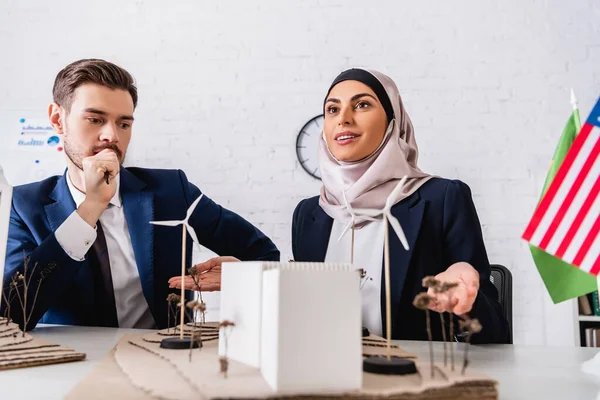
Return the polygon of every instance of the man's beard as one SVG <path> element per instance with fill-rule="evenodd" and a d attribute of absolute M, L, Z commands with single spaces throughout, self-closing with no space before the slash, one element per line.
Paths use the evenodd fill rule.
<path fill-rule="evenodd" d="M 65 138 L 69 137 L 65 126 L 65 130 L 64 149 L 65 153 L 72 163 L 79 169 L 83 171 L 83 167 L 82 162 L 83 158 L 93 156 L 97 153 L 105 149 L 109 149 L 113 151 L 117 155 L 119 162 L 119 166 L 123 165 L 124 160 L 125 156 L 116 144 L 107 144 L 93 147 L 87 154 L 79 150 L 72 148 L 68 139 Z"/>

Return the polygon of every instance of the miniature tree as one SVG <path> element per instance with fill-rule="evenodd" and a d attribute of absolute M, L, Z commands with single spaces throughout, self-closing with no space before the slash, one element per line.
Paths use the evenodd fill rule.
<path fill-rule="evenodd" d="M 188 272 L 193 281 L 197 291 L 199 295 L 200 302 L 200 306 L 194 311 L 200 311 L 202 316 L 201 324 L 205 324 L 205 319 L 206 305 L 203 300 L 200 282 L 199 278 L 201 274 L 195 265 L 188 270 Z M 207 272 L 211 270 L 212 268 L 205 271 Z M 196 317 L 196 315 L 193 316 Z"/>
<path fill-rule="evenodd" d="M 227 374 L 229 363 L 227 357 L 223 356 L 220 356 L 219 359 L 220 367 L 220 371 L 224 376 L 224 378 L 227 378 Z"/>
<path fill-rule="evenodd" d="M 179 309 L 177 306 L 178 306 L 181 300 L 180 296 L 173 293 L 171 293 L 167 296 L 168 308 L 168 328 L 167 332 L 170 333 L 170 316 L 172 312 L 174 315 L 175 325 L 176 327 L 177 313 Z"/>
<path fill-rule="evenodd" d="M 187 270 L 189 275 L 192 279 L 194 283 L 196 289 L 199 295 L 200 302 L 203 302 L 201 288 L 199 279 L 200 273 L 197 267 L 193 266 Z"/>
<path fill-rule="evenodd" d="M 11 304 L 14 299 L 16 295 L 16 293 L 14 290 L 15 286 L 13 285 L 11 280 L 11 282 L 8 286 L 8 296 L 6 295 L 4 290 L 3 289 L 2 295 L 4 300 L 6 304 L 6 307 L 4 311 L 4 315 L 3 315 L 6 320 L 6 325 L 8 326 L 10 324 L 11 320 Z"/>
<path fill-rule="evenodd" d="M 428 338 L 430 355 L 431 371 L 431 378 L 435 377 L 434 376 L 434 356 L 433 349 L 431 328 L 429 310 L 429 306 L 431 301 L 431 297 L 425 292 L 421 292 L 415 297 L 413 301 L 413 305 L 417 308 L 426 311 L 426 327 Z"/>
<path fill-rule="evenodd" d="M 22 336 L 24 337 L 29 322 L 32 316 L 42 282 L 50 273 L 55 266 L 55 264 L 50 264 L 42 270 L 38 277 L 36 290 L 28 310 L 28 303 L 31 286 L 31 280 L 33 277 L 38 266 L 37 261 L 32 269 L 28 272 L 29 260 L 31 259 L 24 254 L 23 273 L 16 272 L 12 278 L 10 284 L 15 292 L 22 310 L 23 320 L 23 325 Z M 21 295 L 20 289 L 23 288 L 23 295 Z"/>
<path fill-rule="evenodd" d="M 465 348 L 464 359 L 462 370 L 462 375 L 464 375 L 467 367 L 469 363 L 468 356 L 468 350 L 470 346 L 470 340 L 472 335 L 481 331 L 482 326 L 477 319 L 467 319 L 459 321 L 460 330 L 467 333 L 466 338 Z"/>
<path fill-rule="evenodd" d="M 171 308 L 171 304 L 170 297 L 173 295 L 169 293 L 166 300 L 168 304 L 167 311 L 167 333 L 170 333 L 171 319 L 170 320 Z"/>
<path fill-rule="evenodd" d="M 202 317 L 201 324 L 207 323 L 206 322 L 206 312 L 207 308 L 206 303 L 202 302 L 201 302 L 199 306 L 198 311 L 200 311 Z"/>
<path fill-rule="evenodd" d="M 190 310 L 191 310 L 191 315 L 186 311 L 188 319 L 192 321 L 192 325 L 194 330 L 196 329 L 196 314 L 198 307 L 200 303 L 194 300 L 186 302 L 186 308 Z"/>
<path fill-rule="evenodd" d="M 454 353 L 454 315 L 451 308 L 449 312 L 449 339 L 450 351 L 451 367 L 453 372 L 455 370 Z M 451 290 L 459 285 L 455 282 L 442 282 L 439 289 L 440 293 L 446 293 L 447 297 L 448 304 L 451 305 L 451 298 L 452 292 Z"/>
<path fill-rule="evenodd" d="M 436 294 L 440 294 L 441 282 L 433 276 L 428 276 L 423 278 L 422 285 L 427 288 L 431 288 Z M 443 316 L 443 311 L 439 312 L 440 320 L 440 324 L 442 333 L 444 354 L 444 366 L 447 366 L 447 354 L 446 337 L 445 324 Z"/>
<path fill-rule="evenodd" d="M 220 372 L 223 373 L 224 377 L 227 378 L 227 374 L 229 362 L 227 357 L 228 337 L 229 333 L 230 335 L 231 330 L 236 324 L 228 320 L 223 320 L 225 321 L 220 322 L 218 326 L 219 330 L 223 329 L 224 347 L 224 355 L 219 358 L 220 366 Z"/>
<path fill-rule="evenodd" d="M 194 347 L 194 343 L 198 343 L 198 347 L 201 348 L 202 346 L 201 331 L 197 331 L 193 330 L 191 334 L 191 335 L 189 358 L 190 363 L 192 359 L 192 352 Z"/>
<path fill-rule="evenodd" d="M 191 333 L 189 360 L 191 362 L 192 355 L 192 351 L 194 347 L 194 343 L 198 343 L 198 347 L 202 348 L 202 325 L 199 330 L 197 330 L 196 321 L 196 312 L 200 307 L 200 303 L 196 301 L 190 301 L 186 303 L 186 314 L 188 309 L 192 310 L 192 315 L 187 314 L 189 319 L 193 320 L 193 329 Z"/>
<path fill-rule="evenodd" d="M 192 316 L 188 315 L 188 318 L 193 320 L 193 329 L 194 331 L 198 330 L 202 333 L 202 323 L 199 328 L 200 329 L 197 329 L 198 327 L 196 323 L 197 321 L 197 315 L 198 311 L 206 310 L 205 309 L 205 304 L 197 301 L 191 301 L 187 302 L 186 307 L 190 309 L 192 312 Z"/>

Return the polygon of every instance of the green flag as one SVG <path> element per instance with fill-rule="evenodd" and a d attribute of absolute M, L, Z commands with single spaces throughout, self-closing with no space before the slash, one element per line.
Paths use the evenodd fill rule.
<path fill-rule="evenodd" d="M 598 289 L 597 278 L 559 259 L 532 245 L 529 245 L 534 261 L 548 291 L 554 303 L 558 303 L 570 299 L 592 292 Z M 545 193 L 557 172 L 581 127 L 579 112 L 576 108 L 571 115 L 564 129 L 552 159 L 552 162 L 544 186 L 541 198 Z"/>

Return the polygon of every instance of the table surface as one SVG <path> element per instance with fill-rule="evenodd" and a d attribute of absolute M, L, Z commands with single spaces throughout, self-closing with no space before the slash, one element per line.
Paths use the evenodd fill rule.
<path fill-rule="evenodd" d="M 543 399 L 547 400 L 556 399 L 599 399 L 600 386 L 587 376 L 581 372 L 581 364 L 594 356 L 600 349 L 569 347 L 553 347 L 510 345 L 487 345 L 470 347 L 471 367 L 499 381 L 500 399 Z M 85 361 L 4 371 L 0 372 L 0 391 L 2 399 L 61 399 L 82 379 L 86 376 L 117 342 L 126 333 L 145 333 L 151 331 L 143 330 L 65 326 L 38 326 L 33 334 L 38 337 L 58 344 L 65 345 L 87 354 Z M 403 348 L 418 355 L 422 360 L 428 360 L 429 356 L 427 342 L 402 341 L 397 343 Z M 442 343 L 435 343 L 436 359 L 442 359 Z M 462 351 L 457 358 L 462 363 Z M 459 343 L 459 352 L 463 349 Z"/>

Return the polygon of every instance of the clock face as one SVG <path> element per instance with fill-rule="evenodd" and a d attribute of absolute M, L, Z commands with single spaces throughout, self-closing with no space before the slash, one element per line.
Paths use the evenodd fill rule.
<path fill-rule="evenodd" d="M 318 143 L 319 139 L 322 134 L 324 118 L 323 114 L 313 118 L 306 123 L 297 136 L 296 145 L 296 152 L 298 160 L 303 169 L 310 175 L 316 179 L 321 179 L 317 156 L 318 150 Z"/>

